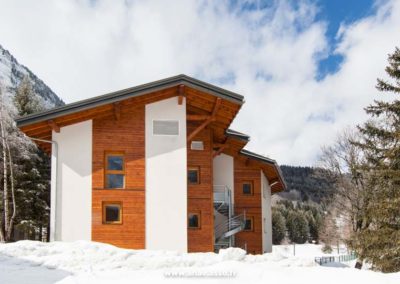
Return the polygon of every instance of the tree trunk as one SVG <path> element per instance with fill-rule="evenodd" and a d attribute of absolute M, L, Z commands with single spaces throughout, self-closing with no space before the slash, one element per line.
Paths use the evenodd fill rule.
<path fill-rule="evenodd" d="M 362 261 L 358 259 L 357 260 L 355 266 L 356 269 L 362 269 L 363 261 Z"/>
<path fill-rule="evenodd" d="M 16 217 L 16 204 L 15 195 L 14 180 L 13 161 L 8 141 L 6 141 L 6 145 L 9 158 L 10 178 L 11 200 L 12 198 L 12 214 L 10 220 L 9 219 L 8 231 L 6 231 L 6 241 L 10 241 L 13 230 L 15 217 Z M 6 222 L 8 221 L 6 218 Z"/>
<path fill-rule="evenodd" d="M 1 102 L 0 111 L 0 121 L 1 143 L 2 147 L 3 167 L 3 194 L 2 199 L 4 213 L 1 214 L 2 219 L 1 221 L 0 236 L 0 240 L 1 242 L 5 242 L 8 225 L 7 223 L 8 221 L 8 197 L 7 174 L 7 159 L 6 148 L 5 133 L 3 119 L 4 121 L 4 111 L 3 102 L 1 99 L 0 104 Z"/>
<path fill-rule="evenodd" d="M 46 234 L 46 241 L 49 242 L 50 242 L 50 217 L 47 223 Z"/>

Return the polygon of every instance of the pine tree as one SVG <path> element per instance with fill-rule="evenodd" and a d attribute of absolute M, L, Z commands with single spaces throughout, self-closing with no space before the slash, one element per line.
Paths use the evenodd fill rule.
<path fill-rule="evenodd" d="M 19 164 L 17 178 L 17 203 L 21 205 L 18 216 L 18 228 L 25 232 L 25 238 L 43 240 L 43 231 L 48 231 L 50 203 L 50 159 L 42 150 L 31 144 L 29 147 L 28 155 L 18 155 L 18 153 L 13 154 L 19 157 Z M 19 116 L 28 115 L 45 109 L 44 104 L 34 92 L 28 77 L 24 77 L 17 89 L 14 99 L 14 103 Z"/>
<path fill-rule="evenodd" d="M 14 103 L 17 109 L 19 116 L 23 116 L 44 110 L 44 103 L 40 99 L 40 98 L 34 91 L 29 77 L 25 76 L 17 88 L 14 98 Z"/>
<path fill-rule="evenodd" d="M 308 240 L 309 234 L 309 229 L 307 220 L 305 216 L 304 212 L 297 210 L 293 210 L 289 211 L 288 216 L 286 220 L 286 226 L 288 230 L 288 235 L 290 240 L 295 243 L 299 244 L 303 244 L 304 243 Z"/>
<path fill-rule="evenodd" d="M 396 98 L 391 101 L 376 101 L 365 109 L 367 114 L 371 115 L 371 119 L 359 128 L 364 138 L 357 145 L 363 150 L 366 160 L 364 167 L 364 178 L 367 184 L 368 200 L 366 214 L 370 222 L 368 229 L 358 233 L 354 238 L 352 246 L 361 257 L 371 262 L 375 268 L 385 272 L 400 271 L 400 101 Z M 400 49 L 396 48 L 395 52 L 388 57 L 389 64 L 385 70 L 388 75 L 394 82 L 378 79 L 377 89 L 382 92 L 400 95 Z"/>
<path fill-rule="evenodd" d="M 281 213 L 280 211 L 275 208 L 272 208 L 272 241 L 274 245 L 278 245 L 282 242 L 285 237 L 286 233 L 286 227 L 285 223 L 286 221 L 284 217 Z"/>

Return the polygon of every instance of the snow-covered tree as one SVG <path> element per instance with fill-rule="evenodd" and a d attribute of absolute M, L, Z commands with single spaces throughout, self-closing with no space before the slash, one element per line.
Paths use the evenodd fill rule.
<path fill-rule="evenodd" d="M 0 117 L 1 115 L 0 126 L 1 178 L 0 192 L 1 196 L 0 212 L 1 220 L 0 240 L 4 242 L 13 240 L 15 228 L 29 239 L 42 239 L 43 233 L 48 231 L 50 183 L 50 166 L 49 157 L 39 149 L 16 127 L 14 120 L 15 116 L 27 115 L 40 110 L 44 109 L 43 100 L 38 99 L 37 95 L 33 91 L 30 83 L 26 77 L 15 91 L 15 94 L 11 93 L 7 96 L 3 93 L 1 100 Z"/>
<path fill-rule="evenodd" d="M 17 88 L 14 97 L 14 103 L 16 108 L 19 116 L 23 116 L 44 110 L 44 104 L 45 106 L 44 100 L 40 97 L 34 92 L 32 84 L 28 76 L 24 76 L 24 77 L 20 84 Z"/>
<path fill-rule="evenodd" d="M 15 195 L 15 182 L 13 156 L 11 155 L 10 142 L 13 138 L 9 136 L 12 126 L 12 120 L 6 107 L 6 101 L 4 93 L 0 85 L 0 141 L 2 171 L 1 180 L 2 178 L 1 199 L 1 204 L 0 235 L 0 242 L 6 242 L 11 240 L 16 215 L 17 211 Z"/>

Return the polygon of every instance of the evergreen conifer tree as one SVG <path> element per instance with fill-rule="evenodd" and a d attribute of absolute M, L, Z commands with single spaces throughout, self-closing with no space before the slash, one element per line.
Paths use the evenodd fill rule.
<path fill-rule="evenodd" d="M 277 245 L 281 244 L 282 240 L 284 239 L 286 234 L 286 230 L 285 219 L 281 212 L 275 208 L 272 208 L 272 240 L 273 244 Z"/>
<path fill-rule="evenodd" d="M 367 114 L 371 115 L 371 119 L 358 129 L 363 134 L 362 141 L 356 144 L 363 150 L 366 160 L 364 167 L 364 177 L 367 183 L 367 196 L 366 216 L 370 223 L 367 229 L 362 231 L 355 235 L 352 245 L 361 258 L 370 261 L 376 269 L 386 272 L 400 271 L 400 101 L 397 97 L 390 101 L 376 101 L 365 109 Z M 389 64 L 385 70 L 393 82 L 378 79 L 377 88 L 381 92 L 394 94 L 396 96 L 400 96 L 400 49 L 396 48 L 395 52 L 388 57 Z"/>

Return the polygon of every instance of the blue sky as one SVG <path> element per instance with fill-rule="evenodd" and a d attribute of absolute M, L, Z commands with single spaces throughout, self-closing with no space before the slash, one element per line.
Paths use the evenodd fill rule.
<path fill-rule="evenodd" d="M 400 0 L 279 0 L 274 1 L 240 0 L 120 0 L 55 0 L 20 1 L 0 0 L 0 43 L 55 91 L 64 101 L 68 103 L 183 73 L 244 95 L 246 101 L 231 127 L 252 136 L 248 149 L 275 159 L 282 164 L 317 165 L 321 146 L 330 144 L 344 128 L 362 123 L 367 117 L 363 109 L 375 99 L 384 98 L 375 88 L 376 78 L 384 78 L 387 55 L 400 45 Z"/>
<path fill-rule="evenodd" d="M 349 24 L 373 14 L 376 10 L 376 7 L 373 0 L 318 0 L 317 4 L 320 9 L 315 20 L 324 20 L 327 24 L 326 36 L 329 42 L 330 55 L 325 59 L 320 61 L 319 66 L 318 78 L 320 79 L 326 76 L 326 74 L 336 72 L 338 69 L 340 64 L 343 60 L 343 56 L 333 53 L 333 52 L 338 42 L 337 35 L 341 24 L 345 23 Z"/>

